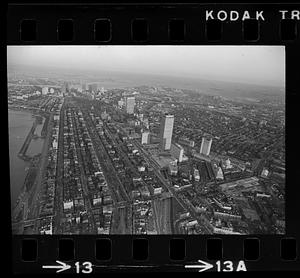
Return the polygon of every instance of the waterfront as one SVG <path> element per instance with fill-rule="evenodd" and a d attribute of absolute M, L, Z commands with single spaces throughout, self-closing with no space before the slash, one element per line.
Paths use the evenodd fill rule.
<path fill-rule="evenodd" d="M 23 160 L 18 157 L 18 153 L 22 146 L 25 140 L 27 135 L 30 130 L 35 119 L 31 113 L 24 111 L 8 110 L 9 128 L 9 145 L 10 167 L 10 178 L 11 200 L 11 206 L 14 207 L 23 185 L 30 163 Z M 28 149 L 28 155 L 32 156 L 38 154 L 41 150 L 43 143 L 43 139 L 39 138 L 32 141 Z M 39 131 L 42 127 L 42 124 L 37 126 Z"/>

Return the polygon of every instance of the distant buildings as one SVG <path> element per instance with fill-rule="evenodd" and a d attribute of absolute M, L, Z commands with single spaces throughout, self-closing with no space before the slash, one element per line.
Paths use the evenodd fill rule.
<path fill-rule="evenodd" d="M 200 150 L 200 154 L 202 154 L 208 156 L 209 156 L 212 143 L 212 138 L 208 137 L 209 136 L 206 136 L 202 137 L 202 140 Z"/>
<path fill-rule="evenodd" d="M 124 100 L 122 99 L 121 98 L 118 102 L 118 107 L 121 109 L 124 105 Z"/>
<path fill-rule="evenodd" d="M 93 93 L 97 92 L 98 88 L 98 84 L 96 83 L 91 83 L 93 84 L 89 84 L 88 87 L 88 91 L 91 92 L 95 92 Z"/>
<path fill-rule="evenodd" d="M 65 82 L 66 91 L 69 92 L 70 88 L 68 82 Z"/>
<path fill-rule="evenodd" d="M 184 149 L 178 144 L 174 143 L 176 144 L 171 144 L 171 150 L 170 148 L 171 154 L 172 156 L 178 160 L 178 162 L 182 162 L 183 160 Z"/>
<path fill-rule="evenodd" d="M 126 111 L 128 114 L 132 114 L 134 113 L 135 101 L 135 97 L 127 97 L 126 100 Z"/>
<path fill-rule="evenodd" d="M 105 92 L 105 91 L 104 87 L 101 87 L 100 92 L 100 94 L 104 94 Z"/>
<path fill-rule="evenodd" d="M 87 87 L 86 83 L 82 83 L 82 92 L 86 91 Z"/>
<path fill-rule="evenodd" d="M 48 87 L 43 87 L 42 90 L 42 95 L 47 95 L 48 93 Z"/>
<path fill-rule="evenodd" d="M 172 137 L 174 121 L 174 115 L 165 114 L 161 119 L 160 128 L 160 134 L 159 136 L 160 140 L 160 144 L 161 150 L 170 150 L 171 148 Z"/>
<path fill-rule="evenodd" d="M 63 96 L 64 95 L 68 92 L 69 92 L 69 86 L 67 82 L 64 82 L 64 84 L 62 86 L 61 92 Z"/>
<path fill-rule="evenodd" d="M 140 143 L 145 144 L 149 144 L 150 142 L 150 132 L 148 131 L 144 131 L 142 134 L 142 142 Z"/>
<path fill-rule="evenodd" d="M 61 88 L 61 95 L 65 95 L 67 91 L 65 83 L 64 83 Z"/>

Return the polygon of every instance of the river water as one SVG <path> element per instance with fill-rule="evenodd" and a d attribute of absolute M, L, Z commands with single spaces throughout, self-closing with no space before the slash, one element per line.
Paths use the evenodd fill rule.
<path fill-rule="evenodd" d="M 19 195 L 25 179 L 30 163 L 23 160 L 18 157 L 18 153 L 20 150 L 30 130 L 35 119 L 32 115 L 32 113 L 24 111 L 8 110 L 9 130 L 9 142 L 10 176 L 11 207 L 13 207 Z M 32 156 L 37 154 L 41 152 L 44 140 L 45 139 L 38 138 L 31 141 L 31 142 L 26 153 L 27 155 Z M 39 124 L 37 128 L 35 133 L 40 136 L 40 134 L 43 124 Z"/>

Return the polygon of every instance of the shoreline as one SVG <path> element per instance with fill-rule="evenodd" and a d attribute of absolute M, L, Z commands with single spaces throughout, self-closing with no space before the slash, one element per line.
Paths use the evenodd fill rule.
<path fill-rule="evenodd" d="M 30 156 L 26 156 L 27 149 L 23 156 L 18 151 L 17 156 L 28 164 L 25 169 L 26 174 L 15 202 L 12 205 L 11 203 L 12 219 L 13 222 L 19 222 L 25 219 L 16 220 L 18 219 L 22 210 L 24 216 L 24 208 L 27 203 L 28 206 L 28 200 L 30 197 L 31 191 L 35 182 L 37 175 L 39 162 L 41 157 L 41 152 L 45 143 L 43 142 L 41 150 L 36 155 Z M 38 116 L 45 118 L 45 117 L 42 113 L 37 114 L 36 111 L 34 113 L 31 109 L 25 108 L 8 107 L 8 111 L 22 112 L 25 111 L 31 114 L 34 118 L 33 126 L 35 122 L 37 127 L 38 123 Z M 30 135 L 31 130 L 30 130 L 23 143 L 21 148 L 22 150 L 23 146 L 27 139 L 28 135 Z M 44 123 L 48 124 L 46 120 L 44 120 L 42 130 L 44 127 Z M 32 138 L 31 138 L 28 147 L 32 142 Z"/>

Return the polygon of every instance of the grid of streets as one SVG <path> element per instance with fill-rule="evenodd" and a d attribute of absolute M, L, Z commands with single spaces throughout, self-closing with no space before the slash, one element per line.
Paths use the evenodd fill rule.
<path fill-rule="evenodd" d="M 53 80 L 51 84 L 33 85 L 28 80 L 10 79 L 8 97 L 9 109 L 26 111 L 36 115 L 34 123 L 18 155 L 23 160 L 30 164 L 20 195 L 12 210 L 13 232 L 17 234 L 248 234 L 280 234 L 285 232 L 284 198 L 285 192 L 285 133 L 284 102 L 265 99 L 255 102 L 228 99 L 217 96 L 197 93 L 191 90 L 161 86 L 143 86 L 121 89 L 106 89 L 96 84 L 79 84 L 75 82 Z M 33 156 L 28 153 L 27 149 L 37 136 L 35 132 L 39 118 L 43 118 L 43 128 L 40 136 L 43 140 L 43 147 L 39 154 Z M 168 139 L 171 143 L 169 148 L 166 143 Z M 166 116 L 174 120 L 166 121 Z"/>

